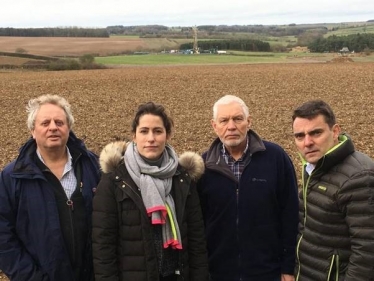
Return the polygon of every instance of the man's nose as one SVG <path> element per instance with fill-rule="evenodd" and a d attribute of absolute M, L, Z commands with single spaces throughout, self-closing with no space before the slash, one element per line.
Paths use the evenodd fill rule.
<path fill-rule="evenodd" d="M 314 137 L 312 137 L 308 134 L 307 133 L 304 139 L 304 145 L 306 146 L 310 146 L 314 143 L 313 138 Z"/>
<path fill-rule="evenodd" d="M 229 119 L 228 124 L 228 128 L 231 129 L 235 129 L 236 127 L 235 121 L 233 119 Z"/>
<path fill-rule="evenodd" d="M 56 130 L 57 129 L 57 125 L 56 125 L 55 121 L 52 120 L 49 125 L 49 130 Z"/>

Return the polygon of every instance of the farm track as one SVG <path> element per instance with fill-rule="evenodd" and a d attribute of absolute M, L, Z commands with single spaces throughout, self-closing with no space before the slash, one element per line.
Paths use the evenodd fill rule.
<path fill-rule="evenodd" d="M 207 149 L 214 136 L 210 124 L 213 102 L 226 93 L 238 95 L 248 103 L 253 120 L 253 129 L 266 139 L 277 142 L 289 153 L 299 174 L 299 161 L 294 144 L 291 129 L 291 119 L 292 109 L 308 99 L 323 99 L 331 104 L 343 129 L 352 136 L 357 149 L 374 157 L 374 119 L 373 115 L 374 109 L 374 63 L 324 63 L 302 64 L 272 64 L 192 66 L 138 67 L 85 71 L 45 72 L 0 72 L 1 121 L 0 144 L 0 168 L 16 157 L 19 147 L 31 136 L 27 130 L 25 106 L 29 99 L 44 94 L 58 94 L 64 96 L 71 102 L 76 123 L 73 129 L 78 136 L 84 138 L 88 147 L 97 153 L 109 142 L 120 139 L 131 139 L 130 123 L 138 104 L 151 100 L 165 105 L 170 111 L 176 125 L 174 138 L 171 142 L 179 154 L 188 149 L 200 153 Z"/>

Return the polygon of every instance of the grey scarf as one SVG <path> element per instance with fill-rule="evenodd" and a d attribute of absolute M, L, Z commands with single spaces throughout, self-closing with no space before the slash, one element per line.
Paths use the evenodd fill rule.
<path fill-rule="evenodd" d="M 178 166 L 178 158 L 174 150 L 170 145 L 166 145 L 162 156 L 162 162 L 160 167 L 150 165 L 143 160 L 133 142 L 131 142 L 127 147 L 124 157 L 126 167 L 131 177 L 140 189 L 142 199 L 148 214 L 151 218 L 152 224 L 162 224 L 162 228 L 163 244 L 164 248 L 170 247 L 177 249 L 182 249 L 182 243 L 178 223 L 177 223 L 175 207 L 173 198 L 170 193 L 172 185 L 172 178 L 176 171 Z"/>

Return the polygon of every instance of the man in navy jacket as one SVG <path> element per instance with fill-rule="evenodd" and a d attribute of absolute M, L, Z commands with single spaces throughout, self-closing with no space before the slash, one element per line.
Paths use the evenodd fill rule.
<path fill-rule="evenodd" d="M 210 276 L 212 281 L 294 281 L 295 252 L 298 220 L 298 209 L 297 182 L 293 165 L 289 157 L 281 147 L 273 143 L 261 139 L 254 131 L 250 129 L 251 121 L 248 108 L 242 100 L 235 96 L 227 95 L 218 100 L 213 107 L 213 118 L 211 122 L 214 130 L 218 137 L 212 144 L 207 152 L 203 154 L 206 170 L 198 186 L 205 224 L 209 257 Z"/>
<path fill-rule="evenodd" d="M 56 95 L 45 95 L 29 101 L 28 108 L 28 128 L 33 136 L 21 148 L 17 159 L 6 166 L 0 175 L 0 268 L 11 280 L 24 281 L 39 281 L 43 280 L 56 281 L 93 281 L 91 238 L 91 218 L 93 194 L 100 177 L 99 165 L 97 156 L 86 149 L 82 141 L 77 138 L 71 130 L 74 121 L 69 104 L 65 99 Z"/>

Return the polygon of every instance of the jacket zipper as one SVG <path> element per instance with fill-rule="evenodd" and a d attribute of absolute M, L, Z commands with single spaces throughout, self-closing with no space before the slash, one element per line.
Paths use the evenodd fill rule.
<path fill-rule="evenodd" d="M 237 232 L 237 241 L 238 245 L 240 245 L 239 228 L 239 198 L 240 184 L 240 180 L 239 178 L 238 183 L 236 190 L 236 194 L 237 212 L 236 224 Z M 240 246 L 239 249 L 238 261 L 239 275 L 239 281 L 242 281 L 242 268 Z M 249 159 L 244 168 L 242 174 L 243 174 L 245 169 L 247 168 L 251 161 L 253 152 L 249 154 Z"/>
<path fill-rule="evenodd" d="M 335 264 L 336 268 L 336 276 L 335 280 L 338 281 L 339 279 L 339 267 L 340 269 L 339 255 L 337 254 L 336 256 L 336 260 Z"/>
<path fill-rule="evenodd" d="M 319 169 L 314 170 L 309 176 L 306 182 L 307 183 L 303 183 L 305 182 L 304 178 L 305 173 L 304 169 L 305 167 L 303 165 L 302 178 L 302 193 L 304 202 L 304 212 L 303 225 L 305 230 L 307 215 L 307 193 L 310 181 L 310 180 L 312 177 L 312 175 Z M 301 242 L 303 238 L 303 235 L 301 235 L 297 243 L 296 251 L 296 255 L 298 267 L 296 278 L 296 280 L 294 281 L 299 281 L 300 274 L 301 268 L 299 253 L 299 249 Z"/>
<path fill-rule="evenodd" d="M 297 272 L 296 281 L 300 280 L 299 279 L 301 266 L 300 264 L 299 253 L 299 248 L 302 238 L 303 235 L 301 235 L 298 242 L 297 243 L 296 257 L 298 262 L 298 268 Z"/>
<path fill-rule="evenodd" d="M 73 200 L 69 199 L 66 201 L 66 205 L 67 203 L 69 210 L 70 208 L 69 215 L 70 219 L 71 233 L 71 238 L 73 254 L 73 257 L 75 257 L 76 253 L 75 251 L 76 247 L 75 243 L 74 226 L 73 220 L 74 204 Z"/>
<path fill-rule="evenodd" d="M 327 281 L 331 280 L 331 276 L 333 267 L 335 264 L 335 281 L 338 281 L 339 279 L 339 265 L 340 267 L 339 260 L 339 256 L 338 254 L 334 254 L 332 257 L 330 264 L 328 275 Z"/>
<path fill-rule="evenodd" d="M 237 212 L 236 224 L 237 234 L 237 241 L 238 245 L 240 245 L 239 228 L 239 185 L 238 183 L 236 190 L 236 194 Z M 241 251 L 239 246 L 238 262 L 239 274 L 239 281 L 243 280 L 242 279 L 241 266 Z"/>
<path fill-rule="evenodd" d="M 76 247 L 75 238 L 73 212 L 74 214 L 74 202 L 71 198 L 69 199 L 64 191 L 67 200 L 66 203 L 69 209 L 70 209 L 69 213 L 71 232 L 71 240 L 72 244 L 73 256 L 75 259 L 76 253 Z M 72 162 L 74 174 L 77 181 L 77 186 L 79 183 L 79 190 L 81 193 L 83 188 L 83 184 L 80 174 L 77 179 L 76 173 L 78 169 L 79 173 L 81 173 L 81 168 L 77 168 L 78 162 L 82 154 L 80 153 L 76 158 L 74 162 L 73 164 Z M 76 190 L 74 190 L 71 195 L 72 197 L 75 191 Z M 63 190 L 63 187 L 60 183 L 60 185 Z"/>
<path fill-rule="evenodd" d="M 304 213 L 303 224 L 305 228 L 306 223 L 307 213 L 307 191 L 311 175 L 309 177 L 306 183 L 304 183 L 304 176 L 305 172 L 303 170 L 302 173 L 302 192 L 304 203 Z M 299 255 L 299 249 L 303 236 L 304 235 L 301 235 L 297 243 L 296 253 L 296 257 L 298 262 L 298 270 L 296 278 L 296 281 L 298 281 L 300 276 L 301 267 Z"/>
<path fill-rule="evenodd" d="M 329 281 L 331 277 L 331 274 L 333 266 L 335 262 L 335 253 L 332 257 L 330 264 L 329 270 L 328 272 L 327 281 Z"/>

